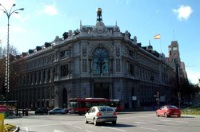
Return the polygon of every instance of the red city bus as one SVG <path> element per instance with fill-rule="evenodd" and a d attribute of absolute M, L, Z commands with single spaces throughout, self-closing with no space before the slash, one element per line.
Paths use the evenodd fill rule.
<path fill-rule="evenodd" d="M 109 104 L 109 106 L 113 108 L 117 111 L 119 111 L 123 110 L 122 104 L 121 100 L 117 99 L 110 99 Z"/>
<path fill-rule="evenodd" d="M 0 105 L 0 114 L 2 112 L 6 112 L 7 108 L 6 105 Z"/>
<path fill-rule="evenodd" d="M 118 111 L 122 109 L 121 105 L 121 101 L 117 99 L 113 99 L 99 98 L 73 98 L 69 100 L 69 113 L 75 113 L 80 114 L 78 115 L 85 114 L 87 110 L 88 111 L 90 107 L 95 106 L 109 106 L 113 108 Z"/>

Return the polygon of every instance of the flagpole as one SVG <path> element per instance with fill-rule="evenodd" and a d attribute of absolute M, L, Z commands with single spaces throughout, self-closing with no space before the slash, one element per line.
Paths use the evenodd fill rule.
<path fill-rule="evenodd" d="M 161 37 L 160 39 L 160 48 L 162 54 L 162 48 Z"/>
<path fill-rule="evenodd" d="M 162 35 L 158 34 L 154 36 L 154 39 L 160 39 L 160 46 L 161 54 L 162 52 L 161 40 L 161 36 Z"/>

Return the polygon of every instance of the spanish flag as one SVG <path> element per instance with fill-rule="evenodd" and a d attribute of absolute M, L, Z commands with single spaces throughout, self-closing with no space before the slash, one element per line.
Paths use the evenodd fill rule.
<path fill-rule="evenodd" d="M 158 34 L 154 36 L 154 39 L 160 39 L 161 35 L 160 37 L 160 34 Z"/>

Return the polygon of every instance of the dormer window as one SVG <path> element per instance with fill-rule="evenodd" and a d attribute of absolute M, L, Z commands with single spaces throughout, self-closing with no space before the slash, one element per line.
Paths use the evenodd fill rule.
<path fill-rule="evenodd" d="M 60 53 L 60 57 L 61 59 L 66 58 L 68 58 L 70 55 L 70 51 L 68 50 L 64 50 L 66 51 L 61 51 Z"/>

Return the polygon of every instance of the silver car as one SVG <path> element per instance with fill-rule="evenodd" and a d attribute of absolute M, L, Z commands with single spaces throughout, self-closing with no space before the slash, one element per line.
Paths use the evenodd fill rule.
<path fill-rule="evenodd" d="M 92 107 L 91 107 L 87 113 L 85 115 L 85 123 L 88 124 L 86 123 L 90 122 L 94 123 L 95 126 L 99 124 L 97 123 L 104 122 L 112 122 L 113 125 L 116 125 L 117 119 L 117 115 L 116 111 L 112 108 L 108 106 L 94 106 Z"/>

